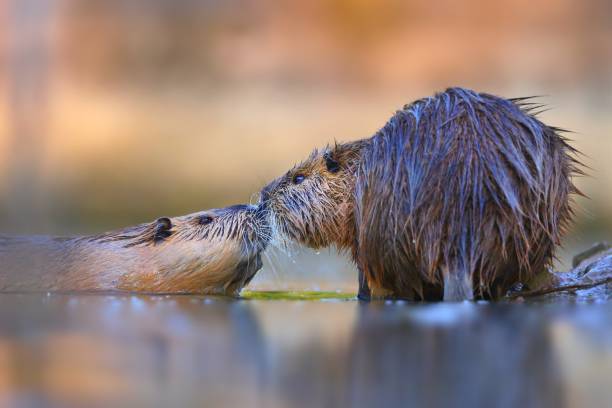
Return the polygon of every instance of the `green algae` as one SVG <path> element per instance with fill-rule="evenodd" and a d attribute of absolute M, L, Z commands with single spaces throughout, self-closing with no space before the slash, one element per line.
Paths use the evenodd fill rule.
<path fill-rule="evenodd" d="M 261 300 L 304 300 L 308 301 L 325 300 L 352 300 L 356 298 L 356 294 L 350 293 L 331 291 L 252 291 L 246 290 L 241 292 L 240 296 L 242 299 Z"/>

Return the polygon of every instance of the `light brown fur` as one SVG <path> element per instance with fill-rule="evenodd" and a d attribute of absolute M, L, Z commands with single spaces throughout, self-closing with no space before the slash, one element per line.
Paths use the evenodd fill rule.
<path fill-rule="evenodd" d="M 170 219 L 163 218 L 155 222 L 97 236 L 70 238 L 38 237 L 0 237 L 0 291 L 118 291 L 164 293 L 237 294 L 261 266 L 260 253 L 266 246 L 269 234 L 265 220 L 251 207 L 232 208 L 208 211 Z"/>

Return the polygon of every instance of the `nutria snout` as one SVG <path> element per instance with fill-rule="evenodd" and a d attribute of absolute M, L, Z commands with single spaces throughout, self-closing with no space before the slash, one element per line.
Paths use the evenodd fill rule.
<path fill-rule="evenodd" d="M 575 156 L 576 152 L 562 135 L 561 129 L 545 125 L 533 113 L 534 106 L 529 99 L 507 99 L 459 88 L 451 88 L 446 91 L 404 106 L 371 138 L 339 144 L 315 151 L 304 161 L 264 188 L 260 200 L 268 210 L 275 235 L 297 241 L 314 248 L 332 245 L 349 251 L 360 272 L 360 294 L 368 296 L 370 286 L 374 295 L 433 300 L 438 299 L 453 300 L 502 296 L 513 284 L 527 279 L 550 264 L 554 250 L 572 218 L 571 195 L 578 192 L 570 178 L 581 171 Z"/>
<path fill-rule="evenodd" d="M 257 206 L 239 205 L 225 208 L 210 210 L 179 217 L 162 217 L 153 222 L 99 235 L 72 238 L 34 237 L 5 237 L 0 240 L 0 291 L 117 291 L 219 294 L 235 295 L 248 283 L 262 266 L 261 253 L 266 248 L 271 235 L 265 211 Z"/>

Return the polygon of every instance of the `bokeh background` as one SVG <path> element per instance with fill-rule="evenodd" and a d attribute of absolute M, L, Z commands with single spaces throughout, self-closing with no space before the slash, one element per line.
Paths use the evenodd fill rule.
<path fill-rule="evenodd" d="M 2 0 L 0 8 L 0 231 L 10 233 L 78 234 L 98 232 L 156 218 L 249 201 L 264 184 L 307 155 L 312 148 L 338 140 L 350 140 L 370 136 L 403 104 L 456 84 L 510 97 L 538 95 L 553 109 L 541 115 L 545 122 L 576 131 L 573 144 L 585 154 L 583 161 L 590 166 L 590 176 L 577 181 L 590 200 L 578 199 L 578 220 L 568 236 L 557 267 L 563 269 L 572 253 L 612 234 L 612 3 L 605 0 L 500 0 L 496 1 L 366 0 Z M 331 250 L 318 254 L 294 248 L 291 255 L 272 252 L 254 286 L 281 288 L 300 280 L 315 289 L 353 280 L 354 268 Z"/>

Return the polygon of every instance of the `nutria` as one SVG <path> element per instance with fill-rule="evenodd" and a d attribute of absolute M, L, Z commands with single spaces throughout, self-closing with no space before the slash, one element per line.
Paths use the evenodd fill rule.
<path fill-rule="evenodd" d="M 0 291 L 113 291 L 218 294 L 234 295 L 249 282 L 262 266 L 260 252 L 265 249 L 270 235 L 266 219 L 256 207 L 242 205 L 196 213 L 174 218 L 160 218 L 153 222 L 100 235 L 71 238 L 43 237 L 0 237 Z"/>
<path fill-rule="evenodd" d="M 264 188 L 260 200 L 269 213 L 274 234 L 300 242 L 314 248 L 335 245 L 341 250 L 349 250 L 360 273 L 360 297 L 368 298 L 370 294 L 425 300 L 452 300 L 500 297 L 514 284 L 527 279 L 550 264 L 554 250 L 572 217 L 571 194 L 580 194 L 571 181 L 573 174 L 581 173 L 575 150 L 561 134 L 564 130 L 546 125 L 536 118 L 536 104 L 529 98 L 506 99 L 461 88 L 450 89 L 404 106 L 371 138 L 336 145 L 315 151 L 304 161 Z"/>

